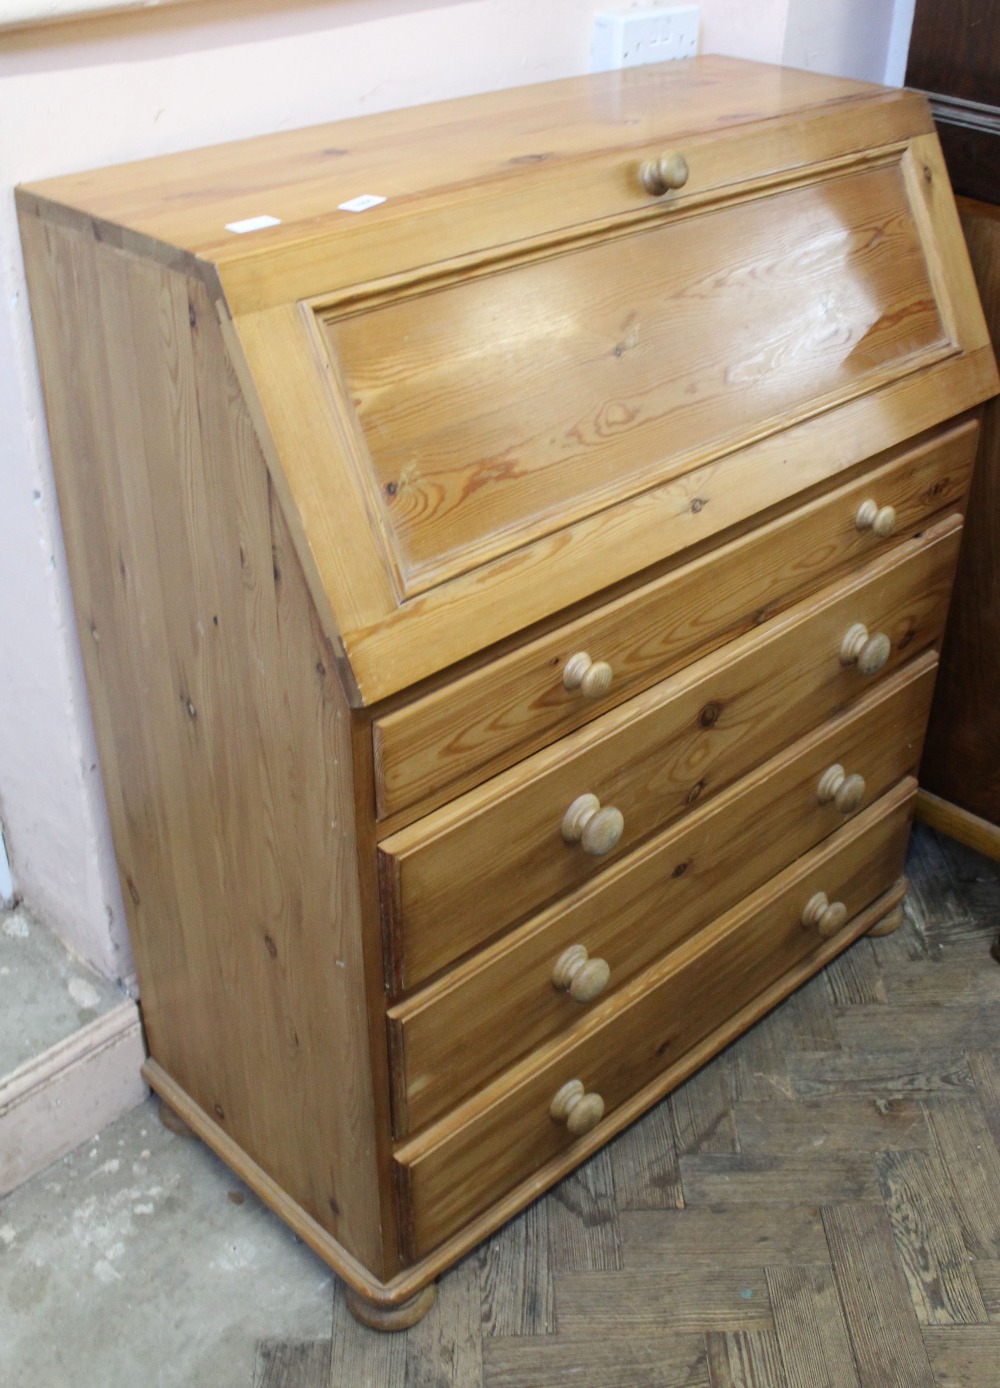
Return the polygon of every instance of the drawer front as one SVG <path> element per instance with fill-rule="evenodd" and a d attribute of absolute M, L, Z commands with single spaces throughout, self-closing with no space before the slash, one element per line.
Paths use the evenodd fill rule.
<path fill-rule="evenodd" d="M 396 1134 L 401 1137 L 431 1122 L 531 1050 L 569 1028 L 693 932 L 728 909 L 888 791 L 903 775 L 916 772 L 934 680 L 936 657 L 928 652 L 886 684 L 651 842 L 581 892 L 552 908 L 389 1012 Z M 594 964 L 579 982 L 580 1001 L 554 982 L 554 967 L 564 950 L 583 945 Z M 864 786 L 841 784 L 841 801 L 820 798 L 820 782 L 835 764 L 846 777 L 863 776 Z M 600 993 L 588 998 L 588 983 L 601 978 L 601 960 L 611 973 Z M 837 782 L 828 777 L 824 793 Z"/>
<path fill-rule="evenodd" d="M 404 1243 L 412 1257 L 420 1257 L 550 1159 L 572 1147 L 575 1138 L 549 1115 L 552 1099 L 568 1081 L 579 1080 L 587 1092 L 600 1095 L 607 1114 L 723 1024 L 731 1015 L 828 942 L 801 921 L 805 905 L 820 891 L 846 908 L 845 941 L 850 938 L 849 920 L 890 887 L 902 871 L 916 782 L 908 780 L 806 857 L 678 949 L 600 1008 L 571 1040 L 535 1054 L 447 1118 L 398 1150 L 395 1157 L 403 1211 Z"/>
<path fill-rule="evenodd" d="M 580 726 L 700 656 L 760 624 L 850 566 L 866 560 L 893 541 L 910 534 L 939 509 L 961 503 L 967 489 L 977 438 L 977 423 L 968 419 L 842 488 L 537 640 L 446 686 L 374 720 L 377 805 L 380 818 L 460 792 L 548 742 Z M 569 690 L 563 680 L 568 661 L 581 652 L 591 658 L 581 685 Z M 882 512 L 877 527 L 858 528 L 859 508 L 871 499 Z M 890 507 L 897 513 L 891 541 L 885 534 Z"/>
<path fill-rule="evenodd" d="M 379 853 L 384 917 L 393 985 L 411 987 L 543 905 L 579 887 L 661 829 L 821 723 L 903 662 L 937 640 L 944 622 L 961 527 L 955 516 L 871 565 L 859 576 L 831 587 L 512 769 L 380 843 Z M 618 847 L 600 857 L 562 838 L 565 811 L 583 794 L 595 795 L 603 808 L 618 808 L 625 820 Z M 889 637 L 892 647 L 882 676 L 867 677 L 839 659 L 844 634 L 857 623 Z"/>

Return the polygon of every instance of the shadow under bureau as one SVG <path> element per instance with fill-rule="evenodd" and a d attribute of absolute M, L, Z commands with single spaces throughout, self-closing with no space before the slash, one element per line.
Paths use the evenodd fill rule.
<path fill-rule="evenodd" d="M 918 95 L 712 57 L 508 91 L 71 176 L 19 189 L 18 204 L 60 505 L 106 793 L 140 980 L 152 1086 L 350 1285 L 355 1313 L 388 1327 L 410 1323 L 430 1305 L 436 1274 L 607 1140 L 862 932 L 894 923 L 918 765 L 983 400 L 997 389 L 995 369 L 930 116 Z"/>

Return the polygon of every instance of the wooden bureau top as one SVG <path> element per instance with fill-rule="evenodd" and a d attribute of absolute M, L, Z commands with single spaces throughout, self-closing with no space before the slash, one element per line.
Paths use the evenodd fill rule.
<path fill-rule="evenodd" d="M 23 234 L 50 239 L 56 257 L 74 259 L 95 241 L 207 285 L 216 303 L 227 351 L 351 702 L 372 705 L 656 570 L 918 433 L 978 404 L 996 388 L 995 368 L 927 105 L 923 96 L 717 56 L 515 89 L 73 175 L 18 190 Z M 679 158 L 681 181 L 654 193 L 644 165 Z M 243 234 L 226 228 L 254 217 L 278 222 Z M 344 208 L 369 194 L 376 205 Z"/>
<path fill-rule="evenodd" d="M 854 81 L 712 56 L 510 89 L 217 145 L 38 182 L 22 191 L 217 264 L 267 254 L 338 227 L 367 234 L 373 222 L 389 217 L 415 200 L 458 185 L 516 177 L 529 167 L 602 151 L 624 151 L 656 141 L 678 142 L 688 137 L 846 103 L 906 104 L 914 132 L 933 129 L 919 97 Z M 225 230 L 228 224 L 262 215 L 278 217 L 282 224 L 247 236 Z M 386 203 L 362 217 L 339 210 L 340 204 L 367 193 L 386 197 Z"/>

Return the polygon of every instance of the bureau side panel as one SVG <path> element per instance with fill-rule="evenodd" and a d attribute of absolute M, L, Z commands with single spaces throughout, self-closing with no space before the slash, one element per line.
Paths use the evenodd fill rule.
<path fill-rule="evenodd" d="M 137 961 L 151 1055 L 209 1117 L 339 1243 L 381 1277 L 385 1272 L 363 946 L 363 884 L 358 865 L 351 716 L 276 504 L 254 430 L 225 351 L 214 302 L 204 284 L 27 215 L 22 230 L 75 603 L 121 879 Z"/>

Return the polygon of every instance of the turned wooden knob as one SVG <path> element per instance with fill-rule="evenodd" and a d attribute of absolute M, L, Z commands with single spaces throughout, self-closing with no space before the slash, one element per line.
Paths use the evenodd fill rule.
<path fill-rule="evenodd" d="M 856 663 L 860 673 L 867 676 L 875 675 L 885 667 L 891 653 L 891 641 L 886 634 L 878 632 L 870 635 L 864 623 L 855 623 L 848 629 L 843 638 L 840 649 L 840 661 L 844 666 Z"/>
<path fill-rule="evenodd" d="M 550 1105 L 550 1114 L 554 1121 L 565 1124 L 572 1136 L 580 1137 L 592 1130 L 603 1117 L 605 1105 L 601 1096 L 595 1093 L 587 1093 L 581 1080 L 570 1080 L 558 1090 Z"/>
<path fill-rule="evenodd" d="M 598 797 L 589 793 L 577 797 L 571 804 L 564 815 L 561 828 L 562 836 L 567 843 L 580 842 L 584 851 L 593 856 L 602 856 L 613 850 L 621 839 L 624 828 L 623 814 L 613 806 L 601 807 Z"/>
<path fill-rule="evenodd" d="M 576 1002 L 583 1003 L 592 1001 L 604 991 L 610 979 L 610 966 L 604 959 L 591 958 L 585 946 L 577 944 L 565 949 L 557 960 L 552 972 L 552 983 L 556 989 L 567 992 Z"/>
<path fill-rule="evenodd" d="M 860 530 L 870 529 L 881 538 L 887 538 L 892 534 L 896 526 L 897 516 L 895 508 L 891 506 L 879 507 L 875 500 L 869 498 L 861 503 L 856 516 L 856 527 Z"/>
<path fill-rule="evenodd" d="M 689 167 L 683 156 L 678 151 L 669 151 L 656 158 L 647 159 L 640 167 L 639 174 L 640 180 L 647 191 L 655 196 L 661 196 L 667 192 L 683 187 L 689 176 Z"/>
<path fill-rule="evenodd" d="M 817 798 L 822 805 L 834 801 L 839 812 L 844 815 L 852 814 L 860 807 L 864 799 L 866 788 L 865 779 L 858 773 L 847 775 L 840 764 L 834 764 L 824 772 L 817 786 Z"/>
<path fill-rule="evenodd" d="M 838 901 L 830 902 L 826 894 L 820 890 L 810 898 L 802 912 L 801 920 L 804 927 L 815 928 L 822 938 L 828 938 L 837 932 L 847 919 L 847 909 L 844 903 Z"/>
<path fill-rule="evenodd" d="M 587 652 L 577 652 L 568 659 L 563 670 L 563 686 L 570 691 L 579 690 L 586 698 L 599 698 L 607 692 L 611 685 L 613 677 L 612 667 L 605 661 L 593 662 Z"/>

